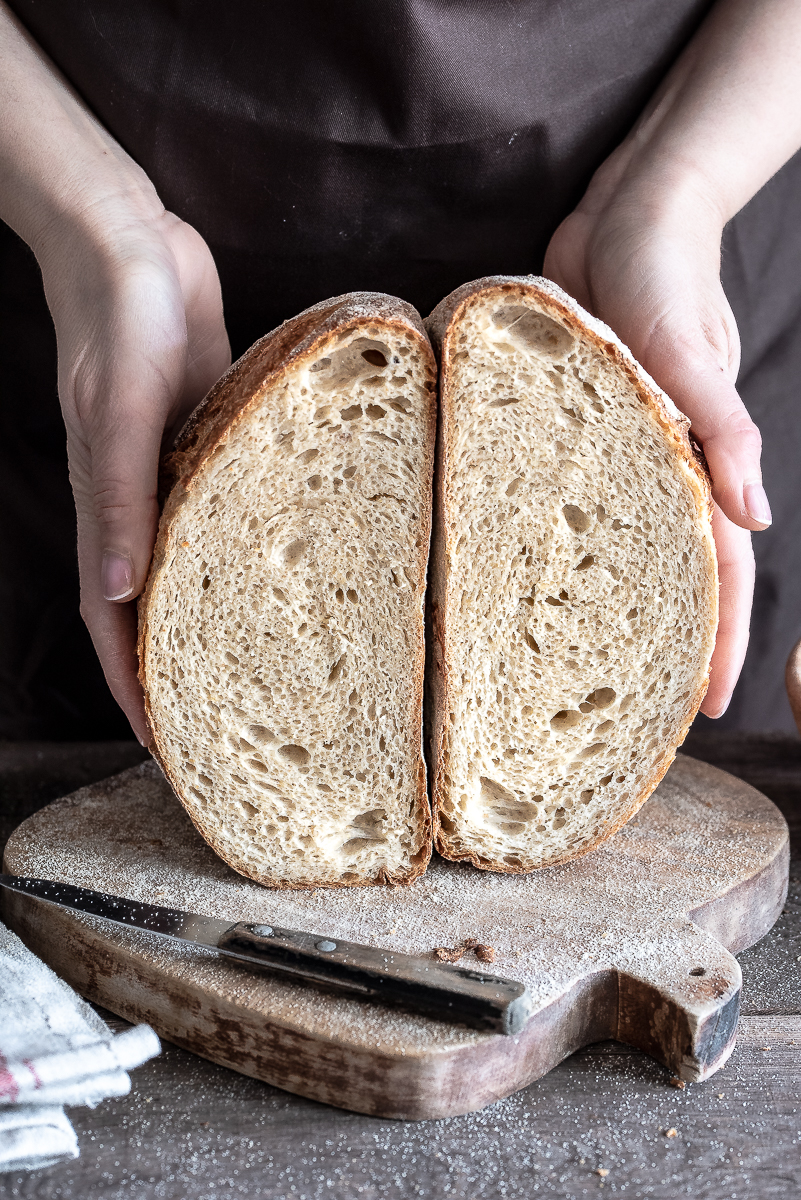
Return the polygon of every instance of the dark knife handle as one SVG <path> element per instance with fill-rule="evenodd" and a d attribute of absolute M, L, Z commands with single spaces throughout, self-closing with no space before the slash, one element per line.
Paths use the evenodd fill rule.
<path fill-rule="evenodd" d="M 411 955 L 272 926 L 239 923 L 225 932 L 218 943 L 219 952 L 249 963 L 284 971 L 314 981 L 347 989 L 385 1004 L 394 1004 L 433 1016 L 504 1034 L 516 1034 L 522 1029 L 531 1011 L 530 997 L 523 984 L 467 968 L 444 964 L 435 959 Z"/>

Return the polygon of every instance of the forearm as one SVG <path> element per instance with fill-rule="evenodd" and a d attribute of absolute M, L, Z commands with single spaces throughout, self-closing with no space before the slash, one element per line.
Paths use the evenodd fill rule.
<path fill-rule="evenodd" d="M 629 136 L 598 173 L 584 201 L 591 207 L 604 204 L 611 193 L 628 193 L 636 203 L 659 205 L 664 201 L 682 210 L 685 196 L 695 212 L 706 207 L 711 221 L 723 227 L 801 146 L 801 3 L 797 0 L 720 0 L 656 93 Z"/>
<path fill-rule="evenodd" d="M 143 171 L 136 165 L 81 102 L 58 71 L 25 32 L 4 4 L 0 4 L 0 216 L 39 254 L 46 251 L 50 240 L 61 235 L 65 222 L 84 228 L 102 239 L 106 209 L 126 209 L 147 219 L 164 211 L 153 188 Z"/>

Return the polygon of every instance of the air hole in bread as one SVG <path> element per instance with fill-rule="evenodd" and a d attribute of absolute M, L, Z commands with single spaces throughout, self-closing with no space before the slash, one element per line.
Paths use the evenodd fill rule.
<path fill-rule="evenodd" d="M 558 732 L 562 732 L 572 728 L 580 723 L 582 719 L 582 713 L 577 710 L 560 710 L 551 718 L 550 723 L 551 728 Z"/>
<path fill-rule="evenodd" d="M 347 852 L 352 855 L 364 849 L 373 847 L 374 843 L 374 839 L 362 837 L 358 837 L 350 839 L 343 844 L 342 848 L 343 852 Z"/>
<path fill-rule="evenodd" d="M 582 509 L 575 505 L 571 504 L 567 504 L 563 506 L 562 511 L 565 520 L 572 531 L 576 534 L 581 534 L 586 532 L 592 523 L 591 519 Z"/>
<path fill-rule="evenodd" d="M 500 784 L 488 777 L 481 776 L 479 781 L 481 786 L 481 798 L 489 803 L 496 804 L 500 801 L 516 804 L 518 799 L 516 795 Z"/>
<path fill-rule="evenodd" d="M 513 341 L 520 343 L 527 349 L 539 352 L 544 352 L 551 356 L 565 356 L 574 345 L 574 338 L 559 322 L 524 305 L 505 305 L 495 311 L 492 318 L 493 325 L 506 331 Z"/>
<path fill-rule="evenodd" d="M 606 748 L 606 742 L 598 742 L 586 747 L 581 751 L 580 757 L 584 759 L 593 757 L 598 753 Z"/>
<path fill-rule="evenodd" d="M 383 826 L 387 819 L 387 813 L 385 809 L 379 807 L 361 813 L 352 819 L 351 825 L 359 829 L 367 831 L 371 836 L 378 837 L 382 835 Z"/>
<path fill-rule="evenodd" d="M 310 761 L 310 752 L 300 745 L 292 744 L 288 744 L 278 748 L 278 754 L 283 758 L 296 766 L 304 766 Z"/>
<path fill-rule="evenodd" d="M 288 567 L 294 567 L 300 562 L 306 550 L 306 542 L 302 539 L 296 539 L 284 548 L 282 555 L 283 561 Z"/>
<path fill-rule="evenodd" d="M 267 745 L 276 741 L 277 739 L 275 734 L 265 726 L 258 724 L 253 724 L 247 727 L 248 737 L 257 744 L 262 745 Z"/>
<path fill-rule="evenodd" d="M 586 702 L 597 708 L 603 709 L 612 704 L 616 698 L 616 694 L 613 688 L 602 687 L 594 690 L 586 698 Z M 620 711 L 623 712 L 622 701 Z"/>

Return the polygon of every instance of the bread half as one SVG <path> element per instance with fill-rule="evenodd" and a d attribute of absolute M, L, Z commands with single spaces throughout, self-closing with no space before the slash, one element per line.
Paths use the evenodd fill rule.
<path fill-rule="evenodd" d="M 435 362 L 420 319 L 411 306 L 383 294 L 344 295 L 308 310 L 257 343 L 224 376 L 188 423 L 166 468 L 172 485 L 165 503 L 147 588 L 140 603 L 140 674 L 159 762 L 198 830 L 219 855 L 240 873 L 269 886 L 298 887 L 407 883 L 424 871 L 431 852 L 430 816 L 422 755 L 423 609 L 429 543 L 435 418 Z"/>
<path fill-rule="evenodd" d="M 495 276 L 461 287 L 439 305 L 426 323 L 440 361 L 441 420 L 432 555 L 432 751 L 436 845 L 442 854 L 490 870 L 517 873 L 569 860 L 593 848 L 623 825 L 649 796 L 669 766 L 706 691 L 717 622 L 717 576 L 708 481 L 688 442 L 688 423 L 612 333 L 548 280 Z"/>

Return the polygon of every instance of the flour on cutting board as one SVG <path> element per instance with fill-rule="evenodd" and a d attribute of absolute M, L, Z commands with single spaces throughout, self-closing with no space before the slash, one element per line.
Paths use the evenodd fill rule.
<path fill-rule="evenodd" d="M 238 876 L 202 841 L 155 764 L 149 762 L 68 796 L 31 817 L 12 836 L 6 852 L 6 869 L 21 874 L 53 879 L 226 920 L 272 924 L 430 957 L 437 946 L 455 946 L 467 937 L 494 946 L 496 958 L 489 972 L 526 983 L 536 1009 L 549 1005 L 579 979 L 596 972 L 621 971 L 692 1000 L 695 989 L 700 997 L 707 977 L 732 959 L 718 941 L 692 923 L 688 914 L 751 878 L 773 859 L 786 830 L 782 817 L 765 797 L 714 768 L 679 755 L 664 781 L 639 813 L 616 836 L 582 859 L 522 876 L 496 875 L 435 858 L 426 876 L 403 888 L 271 890 Z M 318 1034 L 413 1053 L 431 1053 L 434 1044 L 444 1052 L 494 1036 L 334 994 L 270 975 L 257 975 L 199 948 L 76 916 L 125 953 L 142 956 L 174 977 L 188 975 L 231 999 Z"/>

